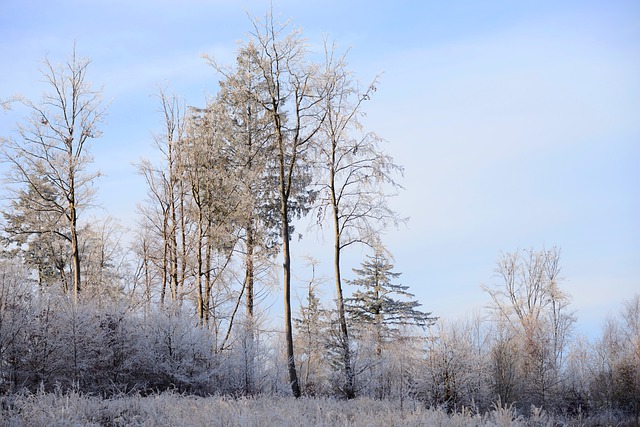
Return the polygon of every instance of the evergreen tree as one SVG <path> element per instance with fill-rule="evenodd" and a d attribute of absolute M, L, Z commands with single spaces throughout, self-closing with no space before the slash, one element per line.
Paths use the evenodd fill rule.
<path fill-rule="evenodd" d="M 368 256 L 361 269 L 352 269 L 359 277 L 347 283 L 360 287 L 351 297 L 346 299 L 347 310 L 353 323 L 365 326 L 372 326 L 375 334 L 376 344 L 376 355 L 381 356 L 383 344 L 397 335 L 400 326 L 415 325 L 423 328 L 433 323 L 435 319 L 431 314 L 417 309 L 422 305 L 417 301 L 413 299 L 415 295 L 407 291 L 409 286 L 393 283 L 401 274 L 392 271 L 395 266 L 379 251 L 372 256 Z"/>
<path fill-rule="evenodd" d="M 49 285 L 60 283 L 62 291 L 66 292 L 69 286 L 68 279 L 69 255 L 67 245 L 69 239 L 62 216 L 55 212 L 55 206 L 59 204 L 57 195 L 51 183 L 32 174 L 29 179 L 33 184 L 28 185 L 28 188 L 17 191 L 16 198 L 12 200 L 7 210 L 3 212 L 4 221 L 2 239 L 7 248 L 11 248 L 9 256 L 20 256 L 27 267 L 32 268 L 37 272 L 37 281 L 40 286 Z"/>
<path fill-rule="evenodd" d="M 329 326 L 327 320 L 328 314 L 326 309 L 322 305 L 318 296 L 314 284 L 309 284 L 306 302 L 300 306 L 299 313 L 299 317 L 294 318 L 293 321 L 296 331 L 296 344 L 298 348 L 298 357 L 300 361 L 300 376 L 301 388 L 304 393 L 308 395 L 317 395 L 323 381 L 322 375 L 323 365 L 326 357 L 325 352 L 325 348 L 327 341 L 326 333 Z"/>

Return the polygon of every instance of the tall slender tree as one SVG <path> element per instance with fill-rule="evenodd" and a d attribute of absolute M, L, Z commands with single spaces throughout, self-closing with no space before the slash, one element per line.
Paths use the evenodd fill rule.
<path fill-rule="evenodd" d="M 377 88 L 375 79 L 364 91 L 360 90 L 346 66 L 345 55 L 338 56 L 336 47 L 325 40 L 325 60 L 324 79 L 327 85 L 327 91 L 322 103 L 325 119 L 320 130 L 320 137 L 317 145 L 320 195 L 317 206 L 318 221 L 321 225 L 328 218 L 332 228 L 336 298 L 341 337 L 345 384 L 344 391 L 347 398 L 354 398 L 354 378 L 351 361 L 349 332 L 345 312 L 342 281 L 341 260 L 344 249 L 355 244 L 361 244 L 379 250 L 381 233 L 389 225 L 397 226 L 403 220 L 390 207 L 388 202 L 399 187 L 394 175 L 402 175 L 402 168 L 394 163 L 393 159 L 380 149 L 380 138 L 371 132 L 364 132 L 360 120 L 363 104 Z"/>
<path fill-rule="evenodd" d="M 264 22 L 254 19 L 254 30 L 248 43 L 241 49 L 249 54 L 265 90 L 258 94 L 259 105 L 266 110 L 273 132 L 277 193 L 281 226 L 283 264 L 285 335 L 289 379 L 294 397 L 300 397 L 300 391 L 295 364 L 292 325 L 291 294 L 291 257 L 290 244 L 293 220 L 296 214 L 308 211 L 313 194 L 310 188 L 310 164 L 308 158 L 312 144 L 324 120 L 324 116 L 320 105 L 325 96 L 326 88 L 317 65 L 309 61 L 305 44 L 298 30 L 285 35 L 287 27 L 276 23 L 270 12 Z"/>
<path fill-rule="evenodd" d="M 140 205 L 143 222 L 142 226 L 150 228 L 157 236 L 157 240 L 163 247 L 156 250 L 158 254 L 154 257 L 161 272 L 161 285 L 160 302 L 164 304 L 168 288 L 172 302 L 179 300 L 179 287 L 184 281 L 186 269 L 186 236 L 184 210 L 184 183 L 180 176 L 180 154 L 178 148 L 184 133 L 184 104 L 175 96 L 169 95 L 162 89 L 158 94 L 163 121 L 164 131 L 154 136 L 155 146 L 162 155 L 162 165 L 155 165 L 144 158 L 138 165 L 139 173 L 144 177 L 148 188 L 148 197 L 146 204 Z"/>
<path fill-rule="evenodd" d="M 235 183 L 240 196 L 237 208 L 236 222 L 241 231 L 240 235 L 243 246 L 240 250 L 244 258 L 244 277 L 243 284 L 248 334 L 252 335 L 251 326 L 254 320 L 255 286 L 257 271 L 261 263 L 275 254 L 279 222 L 277 215 L 272 214 L 276 209 L 276 188 L 274 184 L 274 152 L 273 127 L 271 117 L 260 101 L 262 96 L 266 93 L 266 84 L 256 60 L 255 45 L 248 45 L 238 51 L 235 68 L 227 68 L 218 64 L 214 58 L 205 55 L 205 59 L 224 77 L 220 82 L 220 90 L 215 100 L 224 135 L 228 160 L 239 179 Z"/>
<path fill-rule="evenodd" d="M 75 47 L 64 64 L 54 64 L 47 57 L 43 62 L 45 80 L 49 88 L 38 103 L 28 100 L 21 100 L 31 113 L 25 124 L 19 125 L 17 138 L 5 138 L 2 142 L 2 156 L 12 166 L 7 177 L 8 181 L 19 189 L 27 187 L 30 193 L 46 211 L 59 216 L 60 220 L 66 222 L 67 232 L 63 234 L 70 246 L 73 286 L 73 300 L 77 302 L 81 286 L 81 262 L 78 229 L 78 219 L 80 210 L 91 202 L 94 193 L 93 184 L 99 173 L 87 171 L 87 167 L 92 161 L 89 151 L 91 140 L 102 136 L 98 126 L 103 117 L 105 111 L 100 90 L 93 90 L 87 78 L 87 72 L 90 60 L 77 57 Z"/>

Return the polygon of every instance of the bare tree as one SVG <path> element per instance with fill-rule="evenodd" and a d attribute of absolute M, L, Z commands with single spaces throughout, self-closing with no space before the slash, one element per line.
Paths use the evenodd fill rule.
<path fill-rule="evenodd" d="M 624 409 L 633 415 L 636 425 L 640 420 L 640 294 L 636 294 L 624 302 L 622 313 L 622 328 L 624 339 L 624 351 L 620 358 L 617 368 L 617 380 L 620 396 L 626 396 L 626 398 L 622 398 L 620 402 Z"/>
<path fill-rule="evenodd" d="M 540 251 L 528 250 L 504 254 L 499 260 L 496 273 L 502 283 L 494 288 L 483 286 L 484 290 L 490 295 L 493 301 L 493 307 L 498 317 L 518 338 L 523 357 L 519 369 L 523 381 L 528 387 L 527 394 L 533 404 L 548 407 L 560 386 L 562 370 L 569 337 L 576 316 L 569 310 L 570 297 L 560 290 L 560 250 L 555 247 L 549 250 L 544 249 Z"/>
<path fill-rule="evenodd" d="M 317 208 L 317 218 L 320 225 L 329 217 L 332 226 L 334 250 L 334 271 L 338 317 L 340 326 L 345 384 L 344 390 L 347 398 L 354 398 L 354 378 L 351 362 L 348 327 L 345 314 L 341 266 L 341 256 L 344 249 L 354 244 L 363 244 L 374 249 L 381 249 L 380 234 L 390 224 L 396 226 L 403 220 L 389 206 L 388 202 L 394 191 L 400 187 L 395 180 L 394 174 L 402 175 L 402 168 L 394 163 L 392 158 L 382 152 L 379 146 L 381 139 L 371 132 L 364 133 L 359 120 L 363 102 L 369 99 L 376 88 L 376 80 L 364 90 L 360 91 L 346 67 L 345 56 L 336 56 L 336 47 L 325 42 L 325 68 L 323 77 L 327 86 L 327 91 L 322 103 L 325 119 L 321 128 L 318 147 L 320 175 L 320 196 Z"/>
<path fill-rule="evenodd" d="M 469 407 L 475 405 L 481 410 L 488 410 L 488 404 L 485 400 L 488 381 L 488 348 L 489 332 L 478 315 L 467 320 L 454 322 L 441 320 L 433 327 L 433 336 L 427 340 L 426 367 L 423 374 L 428 376 L 424 392 L 430 404 L 446 408 L 448 412 L 453 412 L 464 406 Z"/>
<path fill-rule="evenodd" d="M 325 87 L 321 78 L 318 66 L 308 61 L 305 44 L 298 30 L 288 34 L 283 34 L 287 27 L 276 23 L 270 12 L 263 23 L 258 19 L 254 19 L 254 31 L 249 42 L 244 48 L 250 54 L 265 88 L 264 93 L 258 94 L 260 106 L 266 110 L 273 130 L 275 153 L 275 167 L 277 175 L 277 193 L 281 226 L 284 286 L 285 336 L 289 378 L 294 396 L 299 397 L 300 393 L 295 363 L 292 328 L 291 293 L 291 266 L 290 243 L 293 217 L 297 214 L 308 211 L 308 204 L 313 195 L 309 188 L 310 176 L 309 159 L 310 149 L 324 119 L 320 105 L 325 95 Z"/>
<path fill-rule="evenodd" d="M 105 112 L 101 104 L 101 91 L 92 89 L 86 77 L 90 60 L 78 58 L 75 49 L 64 64 L 55 65 L 47 57 L 43 62 L 43 74 L 49 89 L 38 103 L 28 100 L 21 101 L 32 111 L 25 124 L 18 126 L 18 139 L 10 138 L 3 140 L 2 153 L 4 160 L 12 166 L 6 180 L 20 189 L 27 187 L 41 208 L 59 217 L 67 226 L 67 233 L 57 233 L 70 244 L 73 281 L 73 296 L 76 303 L 81 287 L 81 262 L 78 232 L 78 218 L 80 209 L 90 203 L 94 192 L 92 184 L 100 173 L 85 170 L 92 159 L 88 152 L 90 140 L 101 136 L 98 126 Z"/>
<path fill-rule="evenodd" d="M 83 243 L 81 249 L 81 255 L 83 262 L 83 276 L 86 277 L 84 289 L 85 295 L 89 295 L 94 302 L 105 304 L 111 301 L 116 301 L 122 296 L 130 274 L 129 256 L 127 251 L 123 248 L 122 243 L 125 230 L 113 216 L 103 218 L 96 218 L 90 223 L 82 226 Z"/>
<path fill-rule="evenodd" d="M 210 312 L 212 283 L 218 281 L 233 257 L 233 250 L 237 242 L 238 216 L 242 195 L 238 184 L 242 179 L 241 171 L 235 168 L 229 155 L 228 142 L 225 137 L 226 123 L 218 105 L 214 103 L 204 110 L 192 109 L 186 124 L 186 138 L 179 146 L 181 153 L 181 178 L 189 190 L 186 202 L 186 212 L 190 222 L 195 224 L 195 233 L 192 239 L 195 256 L 195 266 L 193 266 L 197 296 L 196 306 L 201 325 L 208 325 Z M 223 262 L 215 268 L 212 264 L 213 255 L 217 255 Z"/>
<path fill-rule="evenodd" d="M 142 217 L 143 226 L 152 229 L 163 247 L 156 249 L 155 261 L 162 274 L 160 300 L 163 305 L 168 288 L 172 302 L 178 300 L 180 287 L 184 282 L 186 271 L 186 237 L 184 209 L 184 189 L 183 182 L 180 178 L 178 147 L 183 136 L 184 106 L 177 96 L 168 95 L 162 90 L 158 94 L 164 129 L 161 133 L 154 135 L 154 144 L 162 155 L 162 164 L 157 166 L 144 159 L 138 164 L 138 171 L 145 178 L 148 188 L 148 198 L 145 204 L 139 207 Z"/>
<path fill-rule="evenodd" d="M 299 346 L 299 350 L 301 378 L 301 384 L 305 394 L 313 396 L 322 391 L 325 380 L 322 375 L 322 369 L 330 358 L 325 351 L 327 344 L 327 335 L 330 335 L 330 326 L 329 313 L 322 306 L 319 296 L 318 286 L 323 283 L 324 278 L 316 276 L 316 267 L 320 261 L 308 256 L 307 265 L 311 267 L 312 275 L 307 286 L 306 301 L 301 302 L 298 317 L 293 319 L 297 331 L 296 342 Z"/>

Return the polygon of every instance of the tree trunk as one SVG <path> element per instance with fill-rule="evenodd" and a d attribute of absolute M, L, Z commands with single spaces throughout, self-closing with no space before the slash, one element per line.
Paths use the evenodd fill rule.
<path fill-rule="evenodd" d="M 288 212 L 287 201 L 282 193 L 281 209 L 282 219 L 283 257 L 284 289 L 285 334 L 286 344 L 286 349 L 289 377 L 294 397 L 298 398 L 301 394 L 298 381 L 295 363 L 292 329 L 291 299 L 290 294 L 291 279 L 290 274 L 291 265 L 290 258 L 290 244 Z"/>
<path fill-rule="evenodd" d="M 255 361 L 253 348 L 254 350 L 254 233 L 252 220 L 249 220 L 246 227 L 246 248 L 245 271 L 245 281 L 244 285 L 246 294 L 246 315 L 245 338 L 245 393 L 250 394 L 253 389 L 253 369 Z"/>
<path fill-rule="evenodd" d="M 206 241 L 206 246 L 204 266 L 204 288 L 205 292 L 204 301 L 204 321 L 207 326 L 210 326 L 211 310 L 211 266 L 212 246 L 212 242 L 209 236 Z M 211 218 L 208 221 L 208 226 L 210 229 L 211 223 Z"/>
<path fill-rule="evenodd" d="M 174 303 L 178 298 L 178 261 L 177 234 L 176 236 L 177 228 L 177 215 L 176 211 L 175 200 L 172 200 L 170 204 L 171 219 L 170 240 L 170 280 L 172 299 Z M 173 187 L 171 190 L 171 197 L 173 197 Z"/>
<path fill-rule="evenodd" d="M 198 236 L 196 245 L 197 269 L 196 286 L 198 294 L 197 295 L 197 313 L 199 326 L 204 326 L 204 296 L 202 279 L 203 273 L 203 261 L 202 252 L 204 236 L 203 237 L 202 212 L 201 207 L 198 205 Z"/>
<path fill-rule="evenodd" d="M 161 290 L 160 303 L 163 307 L 165 303 L 166 293 L 169 277 L 168 273 L 169 257 L 169 249 L 170 245 L 169 240 L 169 233 L 168 229 L 169 225 L 169 221 L 168 208 L 163 211 L 163 245 L 162 268 L 162 283 Z"/>
<path fill-rule="evenodd" d="M 340 265 L 341 253 L 339 224 L 337 207 L 335 201 L 335 192 L 333 186 L 332 187 L 334 229 L 334 237 L 335 241 L 334 248 L 334 266 L 337 301 L 339 319 L 343 360 L 343 366 L 345 378 L 345 387 L 344 392 L 347 399 L 351 399 L 355 397 L 354 382 L 354 377 L 351 365 L 350 344 L 344 304 L 343 293 L 341 282 L 341 269 Z"/>
<path fill-rule="evenodd" d="M 77 304 L 79 294 L 81 287 L 81 283 L 80 258 L 77 231 L 77 216 L 73 191 L 73 180 L 71 180 L 71 187 L 70 185 L 71 196 L 69 199 L 69 216 L 71 244 L 71 251 L 73 274 L 73 290 L 74 304 Z"/>
<path fill-rule="evenodd" d="M 68 209 L 67 218 L 69 221 L 71 252 L 71 259 L 73 274 L 73 296 L 74 304 L 78 304 L 78 295 L 80 291 L 81 285 L 80 258 L 77 231 L 77 215 L 75 201 L 75 177 L 73 155 L 73 147 L 71 143 L 73 140 L 73 130 L 72 128 L 66 141 L 68 153 L 68 164 L 67 177 L 69 188 L 67 195 Z"/>
<path fill-rule="evenodd" d="M 348 400 L 355 397 L 354 384 L 354 378 L 351 366 L 350 344 L 347 324 L 346 319 L 341 278 L 341 267 L 340 263 L 341 255 L 341 238 L 338 200 L 336 194 L 336 185 L 335 181 L 336 175 L 335 167 L 336 161 L 336 144 L 334 139 L 332 145 L 330 171 L 330 189 L 334 230 L 334 268 L 338 310 L 341 335 L 341 341 L 343 356 L 343 366 L 345 377 L 345 388 L 344 392 Z"/>
<path fill-rule="evenodd" d="M 246 312 L 247 321 L 252 324 L 254 315 L 254 243 L 254 232 L 251 219 L 246 226 L 246 247 L 245 270 Z"/>

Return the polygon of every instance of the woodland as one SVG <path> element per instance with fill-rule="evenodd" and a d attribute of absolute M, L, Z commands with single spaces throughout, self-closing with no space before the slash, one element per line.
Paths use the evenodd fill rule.
<path fill-rule="evenodd" d="M 213 56 L 204 58 L 220 78 L 217 92 L 201 106 L 191 106 L 165 89 L 157 94 L 162 126 L 153 131 L 154 159 L 138 159 L 135 166 L 147 187 L 147 198 L 140 202 L 133 231 L 110 218 L 88 222 L 85 215 L 95 202 L 99 172 L 92 170 L 92 144 L 99 143 L 106 105 L 90 80 L 91 62 L 73 52 L 61 63 L 44 58 L 43 76 L 49 88 L 38 101 L 15 97 L 1 102 L 6 109 L 19 105 L 30 112 L 13 132 L 0 135 L 0 156 L 3 162 L 0 275 L 0 420 L 8 425 L 46 425 L 52 419 L 90 425 L 144 425 L 144 419 L 156 419 L 154 426 L 199 419 L 222 425 L 297 425 L 301 418 L 314 425 L 616 425 L 640 423 L 640 294 L 630 297 L 594 340 L 575 335 L 571 296 L 562 290 L 561 251 L 558 247 L 507 250 L 496 259 L 494 284 L 482 287 L 491 300 L 491 307 L 460 320 L 434 317 L 437 301 L 422 305 L 402 282 L 383 240 L 384 231 L 406 222 L 393 210 L 393 196 L 400 190 L 403 170 L 384 150 L 385 141 L 361 124 L 366 104 L 374 101 L 378 80 L 362 85 L 347 66 L 348 51 L 341 51 L 328 39 L 321 40 L 322 54 L 312 53 L 300 30 L 278 23 L 270 16 L 253 20 L 250 35 L 237 47 L 235 64 L 221 64 Z M 304 301 L 296 308 L 292 303 L 292 242 L 300 218 L 307 218 L 329 235 L 333 261 L 330 286 L 314 278 L 317 261 L 309 259 Z M 263 302 L 265 293 L 281 294 L 283 312 L 275 319 Z M 368 253 L 358 266 L 344 265 L 344 253 L 353 247 L 365 248 Z"/>

